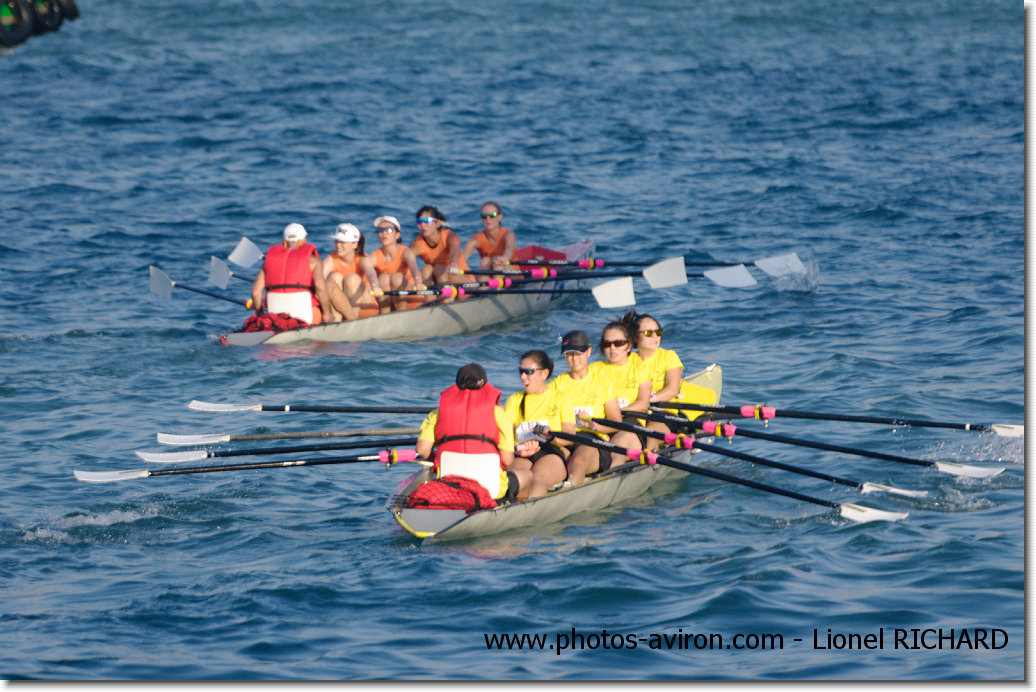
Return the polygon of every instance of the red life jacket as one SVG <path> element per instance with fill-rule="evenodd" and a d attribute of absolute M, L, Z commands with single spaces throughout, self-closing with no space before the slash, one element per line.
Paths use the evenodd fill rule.
<path fill-rule="evenodd" d="M 495 409 L 501 397 L 501 391 L 487 383 L 478 390 L 461 389 L 454 385 L 441 392 L 435 434 L 434 469 L 438 469 L 441 453 L 447 451 L 477 454 L 490 452 L 499 454 L 497 447 L 500 435 L 495 416 Z M 501 469 L 505 468 L 501 460 Z"/>
<path fill-rule="evenodd" d="M 263 266 L 267 292 L 294 292 L 305 290 L 311 293 L 313 305 L 319 305 L 315 293 L 309 260 L 310 254 L 319 258 L 317 248 L 309 243 L 305 243 L 296 248 L 289 248 L 282 244 L 274 245 L 267 251 Z"/>

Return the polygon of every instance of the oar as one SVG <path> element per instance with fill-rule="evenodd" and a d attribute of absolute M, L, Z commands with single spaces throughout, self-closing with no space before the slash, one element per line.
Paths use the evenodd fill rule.
<path fill-rule="evenodd" d="M 419 433 L 419 428 L 385 428 L 381 429 L 367 429 L 328 431 L 309 431 L 276 433 L 236 434 L 217 433 L 203 434 L 175 434 L 157 433 L 157 442 L 164 445 L 175 446 L 189 446 L 210 445 L 228 442 L 273 440 L 284 439 L 300 439 L 387 435 L 402 435 L 415 434 Z"/>
<path fill-rule="evenodd" d="M 894 521 L 906 518 L 907 514 L 886 511 L 855 504 L 842 504 L 765 484 L 683 462 L 650 452 L 637 449 L 628 449 L 592 436 L 574 435 L 560 432 L 546 431 L 547 436 L 587 444 L 627 456 L 628 458 L 650 464 L 660 464 L 723 481 L 742 485 L 763 491 L 839 510 L 840 516 L 860 523 L 877 520 Z M 694 441 L 691 444 L 693 448 L 709 451 L 707 446 Z"/>
<path fill-rule="evenodd" d="M 746 430 L 730 424 L 718 424 L 714 421 L 693 421 L 670 414 L 650 413 L 644 414 L 630 411 L 624 413 L 673 425 L 680 425 L 693 429 L 700 429 L 710 434 L 731 436 L 736 435 L 787 444 L 867 457 L 908 464 L 933 468 L 940 472 L 952 475 L 974 478 L 987 478 L 995 476 L 1004 471 L 1004 467 L 979 467 L 950 462 L 940 462 L 924 460 L 807 440 Z M 667 403 L 659 407 L 667 407 L 671 404 Z"/>
<path fill-rule="evenodd" d="M 749 287 L 758 284 L 743 264 L 737 265 L 722 264 L 719 268 L 710 270 L 697 274 L 687 274 L 683 257 L 674 257 L 648 265 L 643 271 L 596 272 L 604 263 L 599 260 L 583 260 L 577 262 L 592 263 L 583 265 L 575 264 L 570 266 L 591 270 L 594 278 L 630 276 L 642 275 L 654 289 L 686 284 L 688 278 L 705 278 L 723 287 L 742 288 Z M 588 276 L 580 271 L 558 275 L 557 280 L 583 279 Z M 600 266 L 594 262 L 602 262 Z"/>
<path fill-rule="evenodd" d="M 686 409 L 734 414 L 742 417 L 766 419 L 780 417 L 881 424 L 896 426 L 929 427 L 977 431 L 990 431 L 1005 437 L 1020 437 L 1024 435 L 1024 425 L 1003 423 L 981 424 L 954 422 L 942 422 L 899 418 L 784 410 L 768 406 L 754 405 L 730 406 L 677 402 L 667 402 L 664 408 Z"/>
<path fill-rule="evenodd" d="M 179 288 L 200 294 L 220 299 L 243 306 L 250 310 L 252 309 L 252 300 L 245 301 L 233 298 L 203 289 L 197 288 L 172 281 L 165 272 L 154 266 L 150 266 L 150 291 L 166 298 L 171 298 L 173 288 Z"/>
<path fill-rule="evenodd" d="M 872 492 L 882 492 L 909 497 L 920 498 L 927 496 L 927 491 L 907 490 L 876 483 L 855 481 L 747 454 L 736 452 L 729 456 L 753 463 L 820 479 L 856 488 L 864 494 Z M 662 440 L 669 445 L 681 448 L 690 448 L 693 438 L 675 433 L 663 433 L 643 426 L 606 419 L 592 418 L 596 422 L 620 430 L 626 430 Z M 702 450 L 720 454 L 724 454 L 713 446 L 700 446 Z"/>
<path fill-rule="evenodd" d="M 236 278 L 253 284 L 254 279 L 231 271 L 225 262 L 214 256 L 211 256 L 210 263 L 210 269 L 208 277 L 208 283 L 212 284 L 222 289 L 226 289 L 229 283 L 229 278 Z"/>
<path fill-rule="evenodd" d="M 621 261 L 613 261 L 598 259 L 583 259 L 579 260 L 512 260 L 509 264 L 531 266 L 569 266 L 584 269 L 598 269 L 607 266 L 648 266 L 651 262 Z M 758 268 L 773 277 L 805 273 L 805 267 L 795 252 L 758 259 L 754 263 Z M 740 263 L 716 261 L 698 261 L 684 260 L 684 266 L 691 267 L 727 267 L 744 266 Z"/>
<path fill-rule="evenodd" d="M 421 290 L 417 289 L 384 291 L 384 295 L 399 296 L 411 296 L 416 295 L 450 297 L 479 296 L 509 294 L 540 294 L 571 293 L 592 294 L 599 306 L 606 309 L 634 305 L 636 301 L 631 276 L 603 283 L 591 289 L 565 289 L 548 287 L 538 288 L 489 288 L 489 282 L 476 284 L 480 289 L 467 289 L 460 285 L 447 285 Z M 509 286 L 515 283 L 505 279 Z"/>
<path fill-rule="evenodd" d="M 254 411 L 273 412 L 310 412 L 333 413 L 401 413 L 426 414 L 432 411 L 435 407 L 391 407 L 357 406 L 311 405 L 281 404 L 276 405 L 260 404 L 232 404 L 214 403 L 192 400 L 188 405 L 188 409 L 200 411 L 221 413 Z"/>
<path fill-rule="evenodd" d="M 317 451 L 387 447 L 398 445 L 415 445 L 417 440 L 416 436 L 407 438 L 371 440 L 361 441 L 288 446 L 257 449 L 217 450 L 191 450 L 180 452 L 155 452 L 136 451 L 137 456 L 149 463 L 178 463 L 198 461 L 213 458 L 290 453 L 301 453 Z"/>
<path fill-rule="evenodd" d="M 384 450 L 374 455 L 331 457 L 316 459 L 306 459 L 287 461 L 258 462 L 254 463 L 155 470 L 141 469 L 93 472 L 75 470 L 74 475 L 77 480 L 88 482 L 111 482 L 149 477 L 214 472 L 262 469 L 352 463 L 374 461 L 383 463 L 390 467 L 393 463 L 412 462 L 431 467 L 432 463 L 418 459 L 416 450 L 404 449 L 402 450 Z"/>
<path fill-rule="evenodd" d="M 251 240 L 246 237 L 242 237 L 238 244 L 228 257 L 229 261 L 237 265 L 245 268 L 249 268 L 264 257 L 264 253 Z"/>

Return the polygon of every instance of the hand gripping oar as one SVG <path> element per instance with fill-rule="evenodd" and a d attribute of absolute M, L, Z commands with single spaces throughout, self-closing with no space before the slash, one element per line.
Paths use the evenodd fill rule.
<path fill-rule="evenodd" d="M 592 436 L 573 435 L 561 432 L 545 431 L 545 435 L 590 445 L 627 456 L 628 458 L 650 464 L 657 463 L 723 481 L 737 484 L 838 510 L 842 517 L 861 523 L 878 520 L 895 521 L 906 518 L 907 513 L 898 513 L 880 510 L 856 504 L 842 504 L 769 485 L 683 462 L 653 453 L 637 449 L 627 449 Z M 709 451 L 709 445 L 704 445 L 687 437 L 692 448 Z"/>
<path fill-rule="evenodd" d="M 673 425 L 680 425 L 692 429 L 700 429 L 707 433 L 719 436 L 732 436 L 737 435 L 788 444 L 909 464 L 934 468 L 938 471 L 952 475 L 975 478 L 986 478 L 995 476 L 1004 471 L 1004 467 L 979 467 L 950 462 L 939 462 L 924 460 L 813 441 L 757 432 L 743 429 L 730 424 L 719 424 L 714 421 L 692 421 L 672 414 L 656 413 L 638 413 L 630 411 L 623 413 Z M 668 407 L 671 403 L 665 403 L 660 407 Z"/>
<path fill-rule="evenodd" d="M 206 450 L 191 450 L 180 452 L 154 452 L 136 451 L 137 456 L 149 463 L 180 463 L 198 461 L 213 458 L 290 453 L 302 453 L 306 452 L 385 447 L 397 445 L 414 445 L 417 441 L 416 437 L 316 444 L 254 449 L 220 450 L 216 451 Z"/>
<path fill-rule="evenodd" d="M 277 405 L 259 404 L 251 404 L 215 403 L 192 400 L 187 407 L 192 410 L 221 413 L 253 411 L 276 412 L 309 412 L 332 413 L 401 413 L 426 414 L 432 411 L 435 407 L 391 407 L 357 406 L 311 405 L 281 404 Z"/>
<path fill-rule="evenodd" d="M 205 434 L 175 434 L 157 433 L 156 437 L 159 444 L 174 446 L 187 446 L 210 445 L 228 442 L 273 440 L 286 439 L 336 438 L 343 437 L 389 435 L 409 435 L 418 433 L 420 428 L 385 428 L 381 429 L 367 429 L 328 431 L 309 431 L 274 433 L 238 434 L 213 433 Z"/>
<path fill-rule="evenodd" d="M 395 463 L 410 462 L 431 466 L 431 462 L 419 461 L 415 450 L 405 449 L 403 450 L 385 450 L 373 455 L 330 457 L 318 459 L 306 459 L 287 461 L 277 461 L 202 467 L 194 467 L 156 470 L 142 469 L 94 472 L 74 470 L 74 475 L 77 480 L 85 482 L 113 482 L 148 477 L 213 472 L 247 470 L 352 463 L 374 461 L 384 463 L 388 467 Z"/>
<path fill-rule="evenodd" d="M 173 287 L 179 288 L 241 305 L 251 310 L 252 302 L 250 299 L 246 301 L 240 300 L 202 289 L 197 288 L 172 281 L 166 273 L 154 266 L 150 266 L 150 291 L 166 298 L 171 298 Z"/>
<path fill-rule="evenodd" d="M 882 492 L 909 497 L 920 498 L 927 496 L 927 491 L 913 491 L 871 482 L 859 482 L 759 457 L 738 452 L 734 457 L 749 462 L 852 487 L 859 489 L 864 494 L 875 492 Z M 687 449 L 691 443 L 687 436 L 674 433 L 664 433 L 642 426 L 606 419 L 593 418 L 592 420 L 616 429 L 634 432 L 662 440 L 668 445 Z M 701 446 L 702 450 L 722 454 L 713 446 Z"/>
<path fill-rule="evenodd" d="M 768 406 L 757 405 L 727 406 L 678 402 L 667 402 L 664 408 L 686 409 L 734 414 L 742 417 L 767 419 L 779 417 L 884 424 L 895 426 L 929 427 L 976 431 L 990 431 L 1002 436 L 1011 437 L 1020 437 L 1024 435 L 1024 425 L 999 423 L 983 424 L 952 422 L 942 422 L 899 418 L 784 410 Z"/>

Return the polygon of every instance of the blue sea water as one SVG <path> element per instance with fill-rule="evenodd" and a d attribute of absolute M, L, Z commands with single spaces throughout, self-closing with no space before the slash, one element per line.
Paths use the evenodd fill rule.
<path fill-rule="evenodd" d="M 258 432 L 417 425 L 414 416 L 195 412 L 188 401 L 432 406 L 459 364 L 478 359 L 501 390 L 515 391 L 517 355 L 531 347 L 557 351 L 558 336 L 572 327 L 597 332 L 614 315 L 577 296 L 539 320 L 436 341 L 232 348 L 217 340 L 247 316 L 234 304 L 178 290 L 169 302 L 148 292 L 149 264 L 188 285 L 205 286 L 210 254 L 225 257 L 243 235 L 268 246 L 287 222 L 302 222 L 325 252 L 334 224 L 394 214 L 407 226 L 420 205 L 436 204 L 465 238 L 479 229 L 479 205 L 497 200 L 521 241 L 551 246 L 593 237 L 604 258 L 753 260 L 794 250 L 807 265 L 807 275 L 737 290 L 694 279 L 686 286 L 653 291 L 637 280 L 638 309 L 656 316 L 689 373 L 715 361 L 725 368 L 723 403 L 767 402 L 780 408 L 983 423 L 1024 421 L 1023 11 L 1015 2 L 756 0 L 735 3 L 362 0 L 348 3 L 80 0 L 81 18 L 1 55 L 5 133 L 1 170 L 0 288 L 4 465 L 0 529 L 0 677 L 57 680 L 338 679 L 707 680 L 1017 680 L 1025 677 L 1023 443 L 984 433 L 776 419 L 767 431 L 929 460 L 1007 467 L 996 479 L 962 480 L 924 468 L 739 438 L 732 448 L 850 478 L 930 491 L 922 501 L 876 495 L 714 456 L 700 463 L 822 498 L 910 512 L 904 522 L 855 525 L 814 505 L 708 479 L 682 479 L 629 503 L 539 529 L 455 544 L 422 544 L 399 529 L 383 504 L 410 470 L 358 465 L 175 476 L 100 485 L 77 483 L 71 471 L 140 468 L 134 449 L 156 449 L 156 432 Z M 895 630 L 970 631 L 1001 630 L 1001 648 L 896 648 Z M 725 647 L 710 649 L 616 646 L 626 635 L 721 634 Z M 583 639 L 577 650 L 491 650 L 487 635 L 524 634 Z M 832 634 L 884 634 L 884 648 L 818 648 Z M 736 635 L 779 635 L 784 647 L 733 648 Z"/>

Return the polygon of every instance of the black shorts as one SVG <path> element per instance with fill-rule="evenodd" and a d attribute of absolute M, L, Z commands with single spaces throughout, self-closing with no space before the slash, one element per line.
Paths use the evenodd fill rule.
<path fill-rule="evenodd" d="M 578 444 L 572 447 L 569 458 L 580 448 L 586 446 L 595 447 L 598 453 L 599 461 L 599 469 L 594 473 L 599 473 L 607 470 L 611 467 L 613 458 L 611 452 L 605 449 L 592 445 Z"/>
<path fill-rule="evenodd" d="M 498 504 L 510 503 L 516 501 L 519 489 L 519 482 L 517 476 L 511 471 L 506 471 L 507 481 L 507 489 L 504 495 L 497 500 Z"/>
<path fill-rule="evenodd" d="M 544 456 L 547 456 L 552 454 L 556 455 L 561 459 L 563 464 L 566 457 L 563 451 L 554 444 L 541 442 L 540 445 L 539 451 L 527 458 L 530 462 L 534 463 Z"/>

